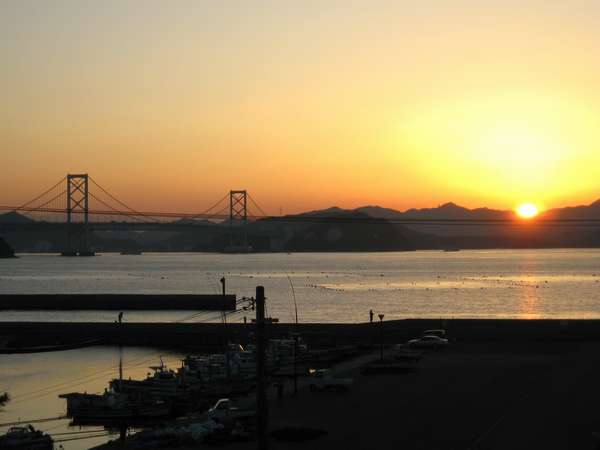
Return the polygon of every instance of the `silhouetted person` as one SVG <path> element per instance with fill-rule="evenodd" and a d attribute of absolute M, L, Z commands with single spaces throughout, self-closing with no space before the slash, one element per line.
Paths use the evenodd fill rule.
<path fill-rule="evenodd" d="M 243 317 L 244 323 L 245 324 L 247 324 L 247 317 L 245 316 Z"/>
<path fill-rule="evenodd" d="M 374 322 L 373 321 L 374 315 L 374 313 L 372 309 L 369 311 L 369 315 L 370 323 Z"/>
<path fill-rule="evenodd" d="M 118 323 L 122 323 L 123 315 L 125 313 L 121 312 L 120 312 L 118 316 Z"/>

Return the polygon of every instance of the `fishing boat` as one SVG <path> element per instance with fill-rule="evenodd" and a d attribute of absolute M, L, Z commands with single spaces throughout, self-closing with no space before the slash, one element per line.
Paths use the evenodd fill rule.
<path fill-rule="evenodd" d="M 0 436 L 0 448 L 10 450 L 53 450 L 53 441 L 51 437 L 43 432 L 35 429 L 31 424 L 25 427 L 10 427 L 5 435 Z"/>
<path fill-rule="evenodd" d="M 171 404 L 163 399 L 156 398 L 140 393 L 136 395 L 129 395 L 106 389 L 103 394 L 72 393 L 62 394 L 58 396 L 67 400 L 67 416 L 73 418 L 76 423 L 104 423 L 108 421 L 168 417 L 171 412 Z"/>
<path fill-rule="evenodd" d="M 176 372 L 167 368 L 161 360 L 160 366 L 152 366 L 153 373 L 149 373 L 147 377 L 143 380 L 121 379 L 114 379 L 109 382 L 110 388 L 115 392 L 131 396 L 140 395 L 162 400 L 170 405 L 172 415 L 176 416 L 198 410 L 205 406 L 205 400 L 203 394 L 203 383 L 196 373 L 182 370 L 183 368 Z"/>
<path fill-rule="evenodd" d="M 179 390 L 183 388 L 181 380 L 175 371 L 167 368 L 161 360 L 160 366 L 151 366 L 152 373 L 148 373 L 147 377 L 143 380 L 122 379 L 122 378 L 110 380 L 109 384 L 110 388 L 116 392 L 128 394 L 142 392 L 152 396 L 162 398 L 169 397 L 173 397 L 177 395 Z"/>

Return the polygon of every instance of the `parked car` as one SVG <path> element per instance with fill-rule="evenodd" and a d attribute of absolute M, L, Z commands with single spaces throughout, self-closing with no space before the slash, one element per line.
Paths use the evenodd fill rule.
<path fill-rule="evenodd" d="M 444 348 L 449 345 L 448 340 L 444 338 L 440 338 L 439 336 L 431 335 L 427 335 L 420 338 L 414 339 L 407 342 L 407 346 L 410 348 L 415 348 L 432 349 L 436 350 L 440 348 Z"/>
<path fill-rule="evenodd" d="M 448 339 L 447 332 L 445 329 L 433 329 L 429 330 L 425 330 L 422 334 L 423 338 L 425 336 L 437 336 L 444 339 Z"/>
<path fill-rule="evenodd" d="M 218 400 L 214 406 L 208 410 L 208 416 L 212 419 L 218 422 L 238 420 L 251 418 L 256 415 L 256 409 L 254 403 L 247 402 L 244 404 L 240 402 L 234 403 L 233 400 L 225 398 Z"/>
<path fill-rule="evenodd" d="M 311 373 L 309 388 L 312 392 L 330 390 L 338 392 L 348 390 L 353 383 L 353 378 L 343 378 L 334 376 L 328 369 L 320 369 Z"/>

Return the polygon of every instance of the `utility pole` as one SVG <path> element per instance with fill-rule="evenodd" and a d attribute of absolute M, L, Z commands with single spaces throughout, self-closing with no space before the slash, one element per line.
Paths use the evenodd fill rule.
<path fill-rule="evenodd" d="M 383 334 L 383 322 L 384 314 L 379 313 L 378 316 L 380 320 L 380 360 L 383 361 L 383 351 L 384 347 Z"/>
<path fill-rule="evenodd" d="M 298 390 L 297 379 L 298 381 L 297 366 L 297 356 L 299 347 L 298 342 L 299 337 L 297 333 L 293 333 L 294 345 L 294 356 L 293 367 L 294 365 L 293 371 L 294 391 L 293 396 L 297 395 Z"/>
<path fill-rule="evenodd" d="M 266 371 L 265 356 L 267 343 L 265 333 L 265 298 L 263 286 L 256 286 L 256 332 L 257 354 L 257 422 L 257 450 L 268 450 L 267 434 L 268 408 L 266 393 Z"/>

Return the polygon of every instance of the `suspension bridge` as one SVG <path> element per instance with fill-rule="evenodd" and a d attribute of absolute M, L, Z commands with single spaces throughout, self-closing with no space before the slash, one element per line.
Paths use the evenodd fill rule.
<path fill-rule="evenodd" d="M 307 214 L 291 216 L 269 216 L 247 190 L 231 190 L 205 210 L 191 213 L 155 211 L 142 211 L 131 206 L 88 174 L 69 174 L 27 202 L 17 205 L 0 205 L 0 212 L 19 214 L 5 214 L 0 222 L 0 233 L 26 231 L 37 232 L 56 231 L 66 238 L 62 254 L 66 256 L 88 256 L 94 254 L 91 239 L 92 232 L 113 231 L 180 231 L 205 229 L 209 226 L 217 227 L 228 234 L 228 248 L 236 252 L 243 252 L 248 249 L 247 224 L 266 219 L 272 222 L 351 223 L 422 225 L 444 225 L 529 226 L 525 222 L 516 218 L 508 219 L 487 219 L 415 218 L 387 219 L 371 217 L 361 217 Z M 560 219 L 537 219 L 531 222 L 538 226 L 561 227 L 600 227 L 600 218 Z"/>
<path fill-rule="evenodd" d="M 58 230 L 66 233 L 66 247 L 62 254 L 66 256 L 89 256 L 93 255 L 90 237 L 92 231 L 179 231 L 192 229 L 209 224 L 228 224 L 232 232 L 241 235 L 240 248 L 247 247 L 244 231 L 247 222 L 268 216 L 246 190 L 232 190 L 207 209 L 196 213 L 157 212 L 139 211 L 121 200 L 88 174 L 69 174 L 32 199 L 20 205 L 0 205 L 0 211 L 18 213 L 20 214 L 0 223 L 0 232 L 21 231 L 43 231 Z"/>

